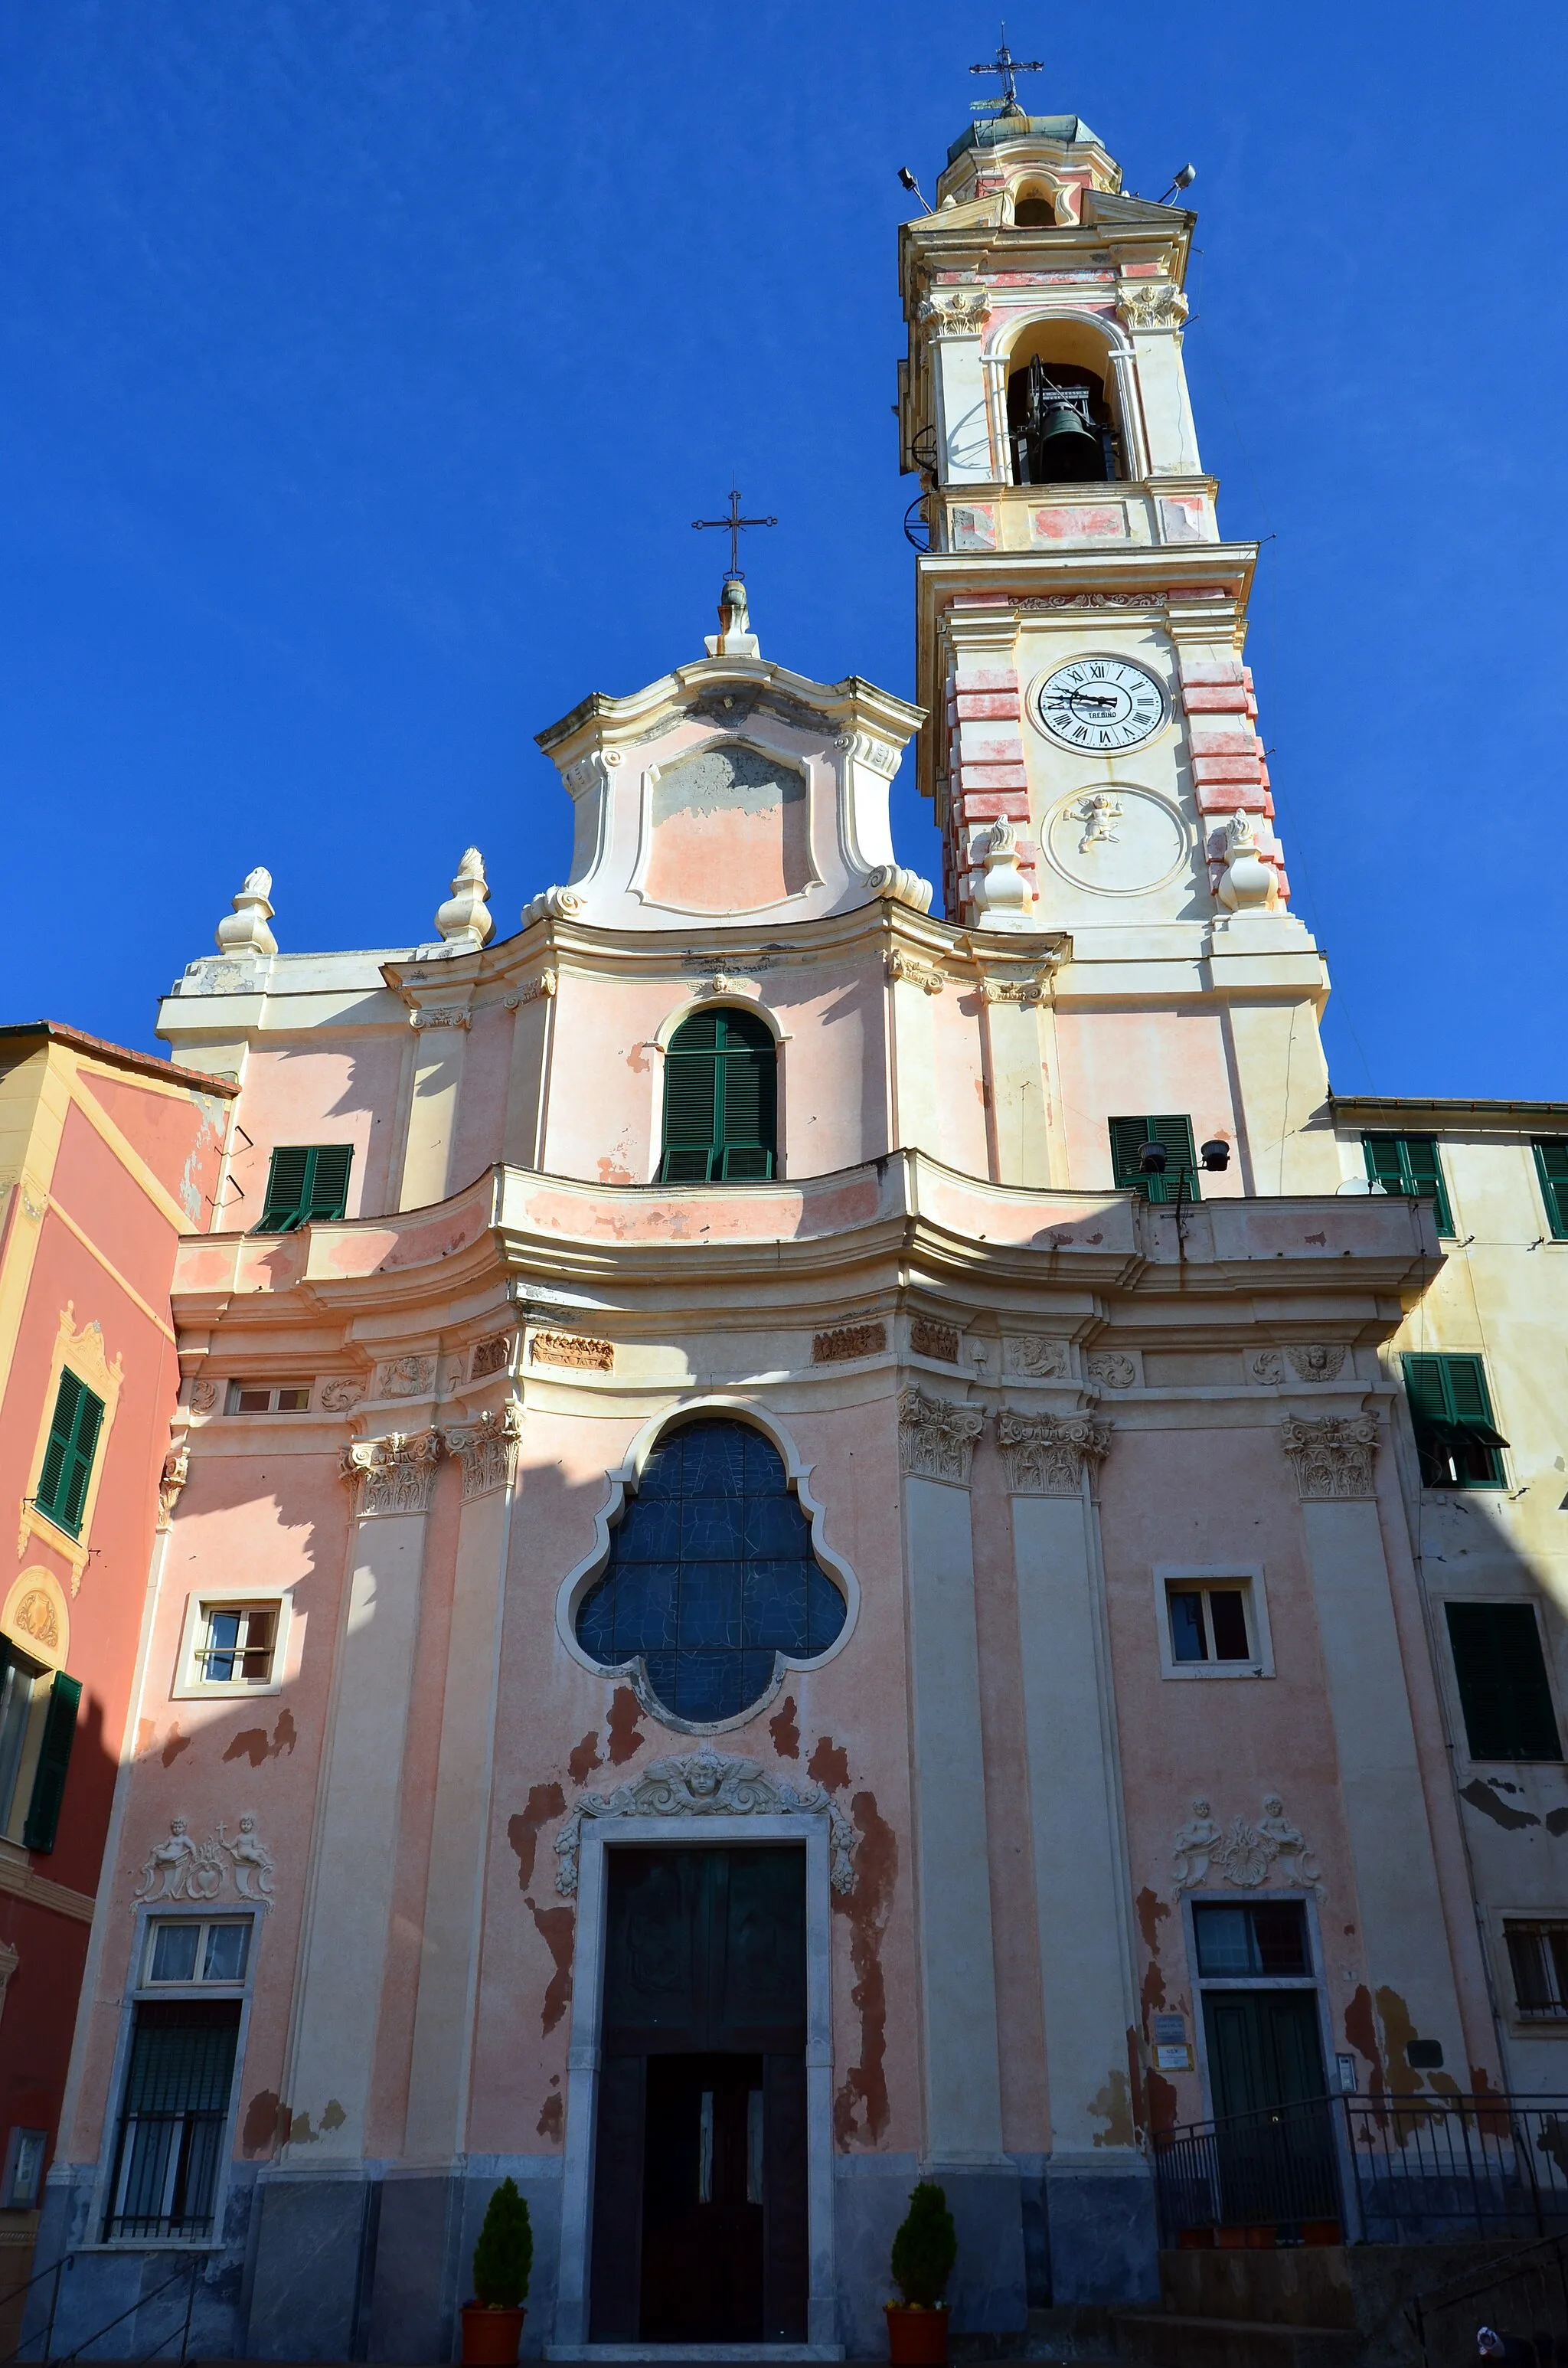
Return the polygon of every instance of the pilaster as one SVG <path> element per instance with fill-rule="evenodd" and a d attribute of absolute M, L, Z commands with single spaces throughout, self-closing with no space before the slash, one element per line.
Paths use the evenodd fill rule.
<path fill-rule="evenodd" d="M 1301 1512 L 1359 1910 L 1368 1987 L 1378 1999 L 1386 2028 L 1391 2005 L 1418 2035 L 1442 2043 L 1446 2062 L 1462 2087 L 1469 2076 L 1437 1872 L 1373 1475 L 1381 1427 L 1374 1413 L 1284 1418 L 1280 1445 L 1294 1472 Z"/>

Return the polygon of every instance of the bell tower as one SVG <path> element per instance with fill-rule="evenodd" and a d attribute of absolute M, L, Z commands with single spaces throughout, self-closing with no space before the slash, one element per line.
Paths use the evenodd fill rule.
<path fill-rule="evenodd" d="M 1290 894 L 1243 644 L 1256 546 L 1221 540 L 1214 480 L 1203 471 L 1183 365 L 1184 284 L 1195 217 L 1181 206 L 1122 194 L 1120 169 L 1092 130 L 1074 115 L 1027 116 L 1014 101 L 952 144 L 932 211 L 902 226 L 899 269 L 910 342 L 898 389 L 904 469 L 919 473 L 928 547 L 918 559 L 918 691 L 926 711 L 919 774 L 943 832 L 947 915 L 965 928 L 1020 927 L 989 909 L 988 853 L 1011 843 L 1032 895 L 1025 928 L 1073 931 L 1080 953 L 1133 953 L 1133 935 L 1185 926 L 1184 952 L 1293 954 L 1308 962 L 1319 1001 L 1325 985 L 1311 937 L 1289 914 Z"/>

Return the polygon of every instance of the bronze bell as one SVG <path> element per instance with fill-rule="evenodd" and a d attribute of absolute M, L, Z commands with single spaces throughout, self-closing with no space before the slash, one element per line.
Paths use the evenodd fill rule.
<path fill-rule="evenodd" d="M 1062 396 L 1053 401 L 1048 393 L 1042 403 L 1036 441 L 1036 483 L 1098 482 L 1105 476 L 1105 458 L 1101 439 L 1088 427 L 1076 405 Z"/>

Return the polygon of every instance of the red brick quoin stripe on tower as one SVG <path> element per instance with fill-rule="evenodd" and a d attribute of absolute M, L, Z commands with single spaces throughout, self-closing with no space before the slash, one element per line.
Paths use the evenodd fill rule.
<path fill-rule="evenodd" d="M 1019 678 L 1013 666 L 960 662 L 949 676 L 947 700 L 949 820 L 945 835 L 944 887 L 949 913 L 963 921 L 972 921 L 971 883 L 975 869 L 968 859 L 976 830 L 1004 817 L 1020 828 L 1019 862 L 1038 900 L 1037 849 L 1022 837 L 1029 819 Z"/>
<path fill-rule="evenodd" d="M 1262 743 L 1254 727 L 1257 711 L 1251 671 L 1237 658 L 1199 661 L 1186 657 L 1178 647 L 1183 707 L 1188 719 L 1188 748 L 1197 801 L 1200 814 L 1209 819 L 1208 850 L 1213 880 L 1224 863 L 1221 832 L 1224 818 L 1239 810 L 1256 814 L 1271 824 L 1274 807 Z M 1282 850 L 1271 828 L 1259 834 L 1259 854 L 1278 870 L 1279 900 L 1289 902 L 1290 890 Z"/>

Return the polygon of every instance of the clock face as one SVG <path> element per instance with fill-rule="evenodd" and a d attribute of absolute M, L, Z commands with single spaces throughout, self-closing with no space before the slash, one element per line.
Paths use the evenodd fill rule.
<path fill-rule="evenodd" d="M 1139 665 L 1107 657 L 1085 657 L 1058 667 L 1040 683 L 1034 700 L 1039 722 L 1051 735 L 1063 745 L 1085 753 L 1119 752 L 1140 746 L 1162 728 L 1167 717 L 1165 697 L 1156 678 Z"/>

